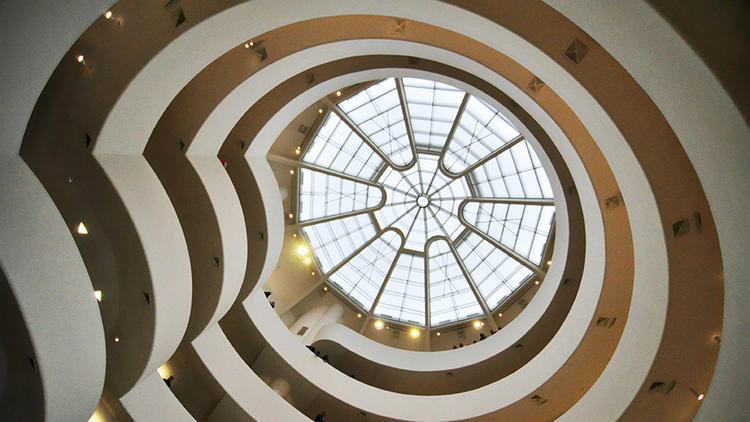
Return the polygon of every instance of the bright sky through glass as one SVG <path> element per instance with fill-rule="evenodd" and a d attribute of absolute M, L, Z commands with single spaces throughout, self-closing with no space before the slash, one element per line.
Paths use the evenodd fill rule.
<path fill-rule="evenodd" d="M 551 184 L 535 151 L 507 118 L 486 102 L 455 87 L 439 82 L 414 78 L 389 78 L 375 83 L 339 102 L 325 117 L 320 129 L 314 134 L 301 159 L 312 168 L 302 168 L 299 173 L 299 204 L 297 218 L 324 278 L 368 314 L 413 325 L 434 327 L 481 316 L 497 307 L 519 287 L 545 273 L 542 267 L 555 216 Z"/>

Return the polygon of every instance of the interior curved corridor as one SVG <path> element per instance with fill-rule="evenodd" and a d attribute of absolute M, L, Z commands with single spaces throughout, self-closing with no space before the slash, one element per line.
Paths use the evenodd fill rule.
<path fill-rule="evenodd" d="M 223 0 L 12 2 L 3 5 L 2 23 L 0 191 L 0 412 L 6 420 L 95 421 L 256 421 L 653 420 L 750 420 L 747 354 L 748 230 L 750 133 L 747 74 L 750 7 L 736 2 L 593 1 L 380 1 Z"/>

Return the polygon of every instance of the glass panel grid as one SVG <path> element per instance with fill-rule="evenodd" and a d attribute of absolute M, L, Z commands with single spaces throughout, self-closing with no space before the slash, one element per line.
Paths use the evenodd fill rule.
<path fill-rule="evenodd" d="M 463 113 L 460 117 L 459 123 L 449 144 L 444 159 L 444 164 L 449 171 L 455 174 L 467 169 L 520 134 L 509 121 L 504 118 L 500 112 L 493 109 L 478 98 L 471 96 Z"/>
<path fill-rule="evenodd" d="M 413 156 L 402 109 L 394 77 L 374 84 L 370 87 L 339 103 L 339 107 L 395 165 L 400 166 L 406 165 L 413 160 Z"/>
<path fill-rule="evenodd" d="M 525 140 L 515 145 L 509 150 L 504 152 L 471 172 L 471 182 L 478 196 L 490 198 L 500 197 L 521 198 L 553 198 L 552 190 L 547 176 L 531 146 Z"/>
<path fill-rule="evenodd" d="M 465 95 L 463 91 L 449 85 L 433 81 L 413 78 L 404 78 L 403 82 L 406 101 L 415 141 L 418 148 L 434 151 L 441 151 L 451 129 L 461 103 Z"/>
<path fill-rule="evenodd" d="M 329 277 L 331 283 L 361 306 L 365 310 L 370 310 L 376 297 L 387 274 L 388 269 L 395 258 L 401 242 L 399 235 L 392 231 L 385 231 L 375 240 Z"/>
<path fill-rule="evenodd" d="M 302 159 L 302 161 L 320 166 L 349 175 L 371 180 L 383 163 L 382 159 L 344 122 L 335 113 L 329 113 Z"/>
<path fill-rule="evenodd" d="M 459 256 L 463 261 L 468 272 L 472 277 L 483 298 L 490 309 L 494 308 L 498 305 L 522 284 L 532 273 L 531 271 L 473 232 L 464 237 L 456 246 Z"/>
<path fill-rule="evenodd" d="M 364 214 L 306 226 L 301 229 L 302 233 L 307 237 L 310 246 L 314 253 L 322 272 L 326 273 L 341 262 L 358 248 L 372 238 L 376 233 L 375 227 L 369 215 Z"/>
<path fill-rule="evenodd" d="M 430 320 L 432 326 L 437 326 L 478 315 L 482 315 L 483 311 L 472 290 L 447 242 L 443 240 L 437 240 L 431 244 L 428 253 L 428 259 L 430 304 Z"/>
<path fill-rule="evenodd" d="M 382 200 L 382 192 L 376 187 L 312 170 L 302 168 L 299 173 L 300 181 L 299 221 L 305 221 L 342 214 L 374 207 Z"/>
<path fill-rule="evenodd" d="M 425 326 L 425 295 L 424 272 L 424 257 L 408 253 L 401 253 L 399 257 L 393 272 L 388 280 L 382 296 L 379 301 L 374 311 L 375 315 L 421 326 Z"/>

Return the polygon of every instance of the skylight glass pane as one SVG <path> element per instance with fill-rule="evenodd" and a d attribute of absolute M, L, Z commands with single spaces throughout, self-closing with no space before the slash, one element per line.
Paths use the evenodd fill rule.
<path fill-rule="evenodd" d="M 428 259 L 430 306 L 430 316 L 431 326 L 437 326 L 483 314 L 482 309 L 472 291 L 466 279 L 447 242 L 438 239 L 431 244 L 428 253 Z"/>
<path fill-rule="evenodd" d="M 414 78 L 403 78 L 405 97 L 415 140 L 416 147 L 434 151 L 441 151 L 455 119 L 459 108 L 465 94 L 463 91 L 449 85 L 433 81 Z"/>
<path fill-rule="evenodd" d="M 425 326 L 425 295 L 424 272 L 424 257 L 403 252 L 399 257 L 393 272 L 388 280 L 383 293 L 374 311 L 375 315 L 421 326 Z"/>
<path fill-rule="evenodd" d="M 328 272 L 376 234 L 376 229 L 369 215 L 364 214 L 306 226 L 301 229 L 306 237 L 323 273 Z"/>
<path fill-rule="evenodd" d="M 531 146 L 526 141 L 522 141 L 483 165 L 478 167 L 470 173 L 470 180 L 479 197 L 496 198 L 508 197 L 517 198 L 553 198 L 553 193 L 547 176 Z"/>
<path fill-rule="evenodd" d="M 375 207 L 382 199 L 382 192 L 377 187 L 303 168 L 299 172 L 300 182 L 299 221 L 304 221 L 343 214 Z"/>
<path fill-rule="evenodd" d="M 392 263 L 395 258 L 401 242 L 400 236 L 393 231 L 386 231 L 354 257 L 330 276 L 328 281 L 356 302 L 365 310 L 370 309 Z"/>
<path fill-rule="evenodd" d="M 471 96 L 463 113 L 460 117 L 458 126 L 449 142 L 444 159 L 444 164 L 451 173 L 459 173 L 475 164 L 520 134 L 506 118 L 478 98 Z"/>
<path fill-rule="evenodd" d="M 334 112 L 329 114 L 302 159 L 302 161 L 334 170 L 349 175 L 371 180 L 384 161 L 347 125 Z"/>
<path fill-rule="evenodd" d="M 474 233 L 470 233 L 456 245 L 459 256 L 463 261 L 477 286 L 484 300 L 491 309 L 496 307 L 523 283 L 526 279 L 532 275 L 531 271 Z"/>
<path fill-rule="evenodd" d="M 554 217 L 554 207 L 550 206 L 498 203 L 476 202 L 469 202 L 463 209 L 464 217 L 468 223 L 509 248 L 538 265 L 541 263 L 541 253 L 551 230 L 551 221 Z"/>
<path fill-rule="evenodd" d="M 413 156 L 402 109 L 394 77 L 374 84 L 370 87 L 339 103 L 339 107 L 395 165 L 400 166 L 406 165 L 413 160 Z"/>

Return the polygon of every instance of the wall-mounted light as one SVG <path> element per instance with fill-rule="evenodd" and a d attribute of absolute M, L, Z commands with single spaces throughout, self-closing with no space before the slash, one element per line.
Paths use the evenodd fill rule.
<path fill-rule="evenodd" d="M 379 320 L 377 320 L 373 323 L 373 327 L 378 330 L 382 330 L 384 328 L 384 324 L 383 321 Z"/>
<path fill-rule="evenodd" d="M 547 262 L 547 266 L 550 266 L 552 262 L 553 261 L 549 260 Z"/>
<path fill-rule="evenodd" d="M 119 343 L 120 340 L 119 337 L 114 337 L 113 341 L 116 343 Z"/>
<path fill-rule="evenodd" d="M 102 301 L 102 291 L 100 290 L 94 290 L 93 294 L 98 303 Z"/>
<path fill-rule="evenodd" d="M 534 283 L 535 285 L 539 285 L 540 283 L 540 281 L 539 280 L 535 280 Z"/>
<path fill-rule="evenodd" d="M 309 264 L 313 261 L 310 260 L 312 259 L 308 257 L 306 258 L 305 258 L 304 262 L 306 263 L 304 264 Z"/>
<path fill-rule="evenodd" d="M 112 14 L 113 15 L 111 10 L 107 10 L 109 11 L 106 11 L 104 15 L 105 19 L 109 19 L 108 20 L 112 18 Z"/>
<path fill-rule="evenodd" d="M 313 271 L 312 273 L 311 271 L 311 275 L 314 276 L 317 274 Z"/>
<path fill-rule="evenodd" d="M 502 317 L 504 315 L 502 313 L 498 313 L 498 317 Z"/>
<path fill-rule="evenodd" d="M 322 114 L 324 110 L 321 108 L 319 108 L 318 111 L 319 114 Z"/>
<path fill-rule="evenodd" d="M 308 248 L 304 245 L 299 245 L 297 248 L 297 252 L 298 254 L 303 256 L 307 254 L 308 252 Z"/>
<path fill-rule="evenodd" d="M 328 287 L 326 286 L 324 286 L 323 289 L 324 291 L 328 291 Z"/>
<path fill-rule="evenodd" d="M 696 397 L 698 401 L 702 401 L 703 400 L 705 396 L 703 393 L 699 393 L 695 390 L 693 388 L 689 388 L 689 389 Z"/>
<path fill-rule="evenodd" d="M 341 91 L 337 91 L 336 94 L 336 96 L 341 96 Z"/>
<path fill-rule="evenodd" d="M 439 332 L 436 332 L 436 336 L 441 336 L 441 332 L 437 331 Z"/>
<path fill-rule="evenodd" d="M 473 325 L 474 328 L 478 330 L 482 328 L 484 324 L 484 322 L 479 320 L 475 320 L 472 325 Z"/>
<path fill-rule="evenodd" d="M 85 61 L 85 59 L 83 55 L 79 55 L 76 57 L 76 61 L 79 63 L 84 63 Z"/>
<path fill-rule="evenodd" d="M 288 216 L 290 219 L 293 219 L 294 217 L 293 213 L 289 213 Z"/>
<path fill-rule="evenodd" d="M 80 222 L 77 228 L 77 233 L 83 235 L 87 235 L 88 233 L 88 231 L 86 227 L 83 222 Z"/>
<path fill-rule="evenodd" d="M 420 336 L 420 332 L 418 329 L 414 328 L 412 328 L 409 333 L 411 337 L 416 339 L 417 338 Z"/>
<path fill-rule="evenodd" d="M 290 175 L 294 175 L 295 171 L 292 169 L 290 170 L 289 171 Z"/>

